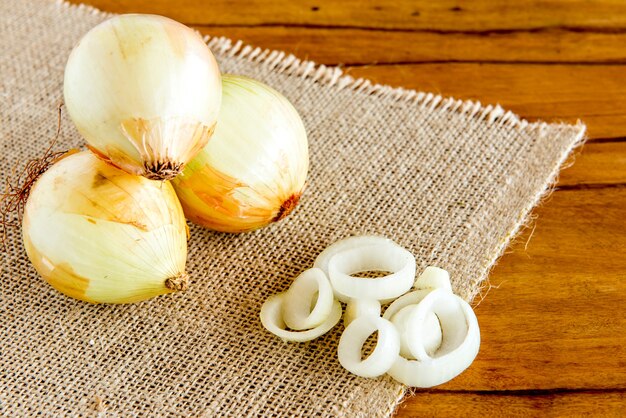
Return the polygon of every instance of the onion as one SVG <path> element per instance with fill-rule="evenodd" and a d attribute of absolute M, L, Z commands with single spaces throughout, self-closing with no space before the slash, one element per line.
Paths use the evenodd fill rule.
<path fill-rule="evenodd" d="M 437 289 L 428 294 L 410 314 L 408 320 L 406 341 L 409 345 L 409 350 L 416 360 L 408 359 L 402 356 L 398 356 L 395 362 L 388 372 L 391 377 L 404 384 L 416 387 L 432 387 L 446 382 L 454 378 L 467 368 L 474 360 L 479 350 L 480 342 L 480 332 L 476 317 L 471 307 L 459 297 L 443 289 Z M 441 322 L 442 341 L 440 348 L 432 355 L 428 353 L 420 336 L 424 335 L 423 329 L 426 325 L 428 314 L 434 312 Z"/>
<path fill-rule="evenodd" d="M 35 183 L 25 206 L 22 225 L 24 246 L 31 261 L 41 276 L 56 289 L 73 298 L 96 303 L 129 303 L 187 288 L 187 276 L 184 271 L 187 251 L 187 228 L 182 210 L 171 185 L 128 174 L 102 161 L 90 152 L 86 151 L 65 157 L 49 168 Z"/>
<path fill-rule="evenodd" d="M 336 242 L 322 251 L 315 260 L 314 265 L 322 270 L 330 277 L 335 295 L 340 301 L 348 303 L 352 299 L 365 299 L 378 300 L 385 303 L 407 291 L 413 285 L 415 270 L 415 259 L 410 253 L 391 240 L 383 237 L 366 235 L 349 237 Z M 388 271 L 399 269 L 395 274 L 375 279 L 352 277 L 351 274 L 367 271 Z M 329 267 L 332 259 L 336 259 L 332 275 Z M 352 273 L 346 274 L 345 269 L 349 269 Z M 388 287 L 380 293 L 382 287 Z M 371 253 L 375 255 L 370 258 Z"/>
<path fill-rule="evenodd" d="M 331 310 L 329 314 L 321 324 L 313 328 L 302 331 L 291 331 L 287 330 L 282 313 L 285 293 L 279 293 L 268 298 L 261 307 L 260 318 L 262 324 L 267 330 L 285 341 L 302 342 L 309 341 L 319 337 L 327 332 L 337 324 L 341 318 L 342 310 L 340 303 L 333 299 Z"/>
<path fill-rule="evenodd" d="M 395 300 L 392 304 L 388 306 L 383 315 L 385 319 L 391 320 L 395 314 L 399 312 L 404 307 L 417 304 L 433 290 L 431 289 L 422 289 L 407 293 Z"/>
<path fill-rule="evenodd" d="M 284 218 L 296 207 L 304 188 L 308 167 L 308 146 L 305 128 L 297 112 L 287 99 L 276 91 L 260 82 L 245 77 L 223 75 L 223 100 L 215 133 L 209 143 L 173 183 L 187 217 L 192 221 L 207 228 L 225 232 L 243 232 L 257 229 Z"/>
<path fill-rule="evenodd" d="M 400 343 L 398 332 L 394 326 L 389 321 L 378 316 L 365 315 L 356 318 L 345 329 L 340 339 L 338 347 L 338 358 L 341 365 L 352 373 L 362 377 L 377 377 L 388 371 L 394 363 L 399 355 Z M 362 359 L 361 350 L 369 335 L 377 331 L 378 333 L 377 343 L 373 351 L 366 359 Z"/>
<path fill-rule="evenodd" d="M 434 266 L 428 266 L 418 278 L 415 283 L 415 288 L 420 289 L 431 289 L 442 288 L 452 293 L 452 290 L 449 273 L 445 270 Z"/>
<path fill-rule="evenodd" d="M 392 242 L 379 245 L 364 246 L 343 251 L 338 253 L 329 260 L 328 267 L 328 274 L 336 296 L 339 300 L 344 301 L 348 298 L 363 299 L 385 300 L 400 296 L 410 289 L 414 282 L 416 265 L 414 256 L 408 251 Z M 353 274 L 368 271 L 393 272 L 383 277 L 373 278 L 354 277 Z"/>
<path fill-rule="evenodd" d="M 358 299 L 351 299 L 347 304 L 346 309 L 344 315 L 344 325 L 347 326 L 355 319 L 358 317 L 367 315 L 370 316 L 380 316 L 381 310 L 381 305 L 378 300 Z"/>
<path fill-rule="evenodd" d="M 65 69 L 64 88 L 65 104 L 71 118 L 94 152 L 104 159 L 129 173 L 160 180 L 173 178 L 205 146 L 214 129 L 221 100 L 221 86 L 219 69 L 211 52 L 198 34 L 182 24 L 161 16 L 132 14 L 113 17 L 90 30 L 80 41 L 70 55 Z"/>
<path fill-rule="evenodd" d="M 285 293 L 283 304 L 283 314 L 286 325 L 295 330 L 303 330 L 313 328 L 324 322 L 330 314 L 333 303 L 333 294 L 331 286 L 325 274 L 319 268 L 311 268 L 300 274 Z"/>
<path fill-rule="evenodd" d="M 389 239 L 380 236 L 368 235 L 363 236 L 354 236 L 342 239 L 325 248 L 317 257 L 314 263 L 315 267 L 318 267 L 328 275 L 328 266 L 330 259 L 340 252 L 351 249 L 360 248 L 366 246 L 383 246 L 394 242 Z"/>
<path fill-rule="evenodd" d="M 415 342 L 408 343 L 407 338 L 417 338 L 417 340 L 429 354 L 433 354 L 441 346 L 442 340 L 442 333 L 440 324 L 438 318 L 435 313 L 431 312 L 428 313 L 420 330 L 411 332 L 409 329 L 410 325 L 408 319 L 413 311 L 419 305 L 410 305 L 403 308 L 391 318 L 391 322 L 395 325 L 399 332 L 401 345 L 400 354 L 409 359 L 415 359 L 410 350 L 410 345 Z"/>
<path fill-rule="evenodd" d="M 325 272 L 329 277 L 335 297 L 347 303 L 344 319 L 345 329 L 340 338 L 338 349 L 338 358 L 341 365 L 352 373 L 362 377 L 377 377 L 387 373 L 398 382 L 415 387 L 429 387 L 441 384 L 457 376 L 473 362 L 480 347 L 480 332 L 475 314 L 467 303 L 452 293 L 448 271 L 435 267 L 427 267 L 415 282 L 417 290 L 404 294 L 414 283 L 416 261 L 412 254 L 392 241 L 379 236 L 358 236 L 344 239 L 333 244 L 319 254 L 312 269 L 306 271 L 297 278 L 287 292 L 270 297 L 261 308 L 261 322 L 271 332 L 288 341 L 307 341 L 323 334 L 335 325 L 341 315 L 341 305 L 334 299 L 331 314 L 325 314 L 330 299 Z M 362 347 L 373 332 L 379 333 L 375 348 L 366 358 L 362 358 Z M 371 279 L 352 276 L 356 272 L 380 271 L 392 273 L 381 278 Z M 299 332 L 286 330 L 286 321 L 292 329 L 302 329 L 318 324 L 324 318 L 324 322 L 314 328 Z M 381 304 L 394 300 L 381 317 Z"/>

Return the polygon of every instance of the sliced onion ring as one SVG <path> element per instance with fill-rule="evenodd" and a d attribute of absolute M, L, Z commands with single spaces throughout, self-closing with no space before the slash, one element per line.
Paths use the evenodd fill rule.
<path fill-rule="evenodd" d="M 414 256 L 408 251 L 392 242 L 388 242 L 384 244 L 363 246 L 338 252 L 328 261 L 328 274 L 336 296 L 340 300 L 346 303 L 350 299 L 365 299 L 384 300 L 397 297 L 408 291 L 414 283 L 416 265 Z M 365 278 L 352 276 L 352 274 L 366 271 L 384 271 L 393 272 L 387 276 L 376 278 Z"/>
<path fill-rule="evenodd" d="M 422 273 L 418 278 L 415 283 L 415 288 L 420 289 L 431 289 L 442 288 L 452 292 L 452 290 L 449 273 L 445 270 L 434 266 L 428 266 Z"/>
<path fill-rule="evenodd" d="M 405 294 L 398 298 L 390 305 L 386 309 L 383 315 L 383 318 L 391 320 L 393 316 L 406 306 L 418 304 L 422 299 L 432 291 L 432 289 L 421 289 Z"/>
<path fill-rule="evenodd" d="M 377 377 L 387 372 L 399 356 L 400 344 L 398 332 L 390 322 L 380 317 L 367 315 L 358 317 L 351 322 L 345 329 L 340 339 L 338 349 L 338 358 L 341 365 L 352 373 L 362 377 Z M 376 345 L 373 351 L 366 359 L 362 359 L 361 350 L 369 335 L 378 330 L 378 337 Z"/>
<path fill-rule="evenodd" d="M 428 354 L 423 342 L 424 327 L 430 314 L 434 313 L 438 318 L 441 325 L 442 335 L 442 340 L 440 349 L 434 354 L 439 357 L 453 351 L 462 344 L 468 333 L 468 323 L 466 319 L 466 315 L 459 301 L 461 299 L 444 289 L 436 289 L 427 295 L 411 312 L 407 319 L 406 326 L 406 341 L 411 354 L 418 360 L 427 360 L 431 358 Z"/>
<path fill-rule="evenodd" d="M 314 266 L 323 270 L 328 276 L 328 265 L 331 258 L 338 253 L 350 249 L 358 248 L 371 245 L 385 245 L 390 243 L 395 244 L 390 239 L 378 236 L 367 235 L 365 236 L 355 236 L 346 238 L 338 241 L 329 246 L 320 253 L 314 262 Z"/>
<path fill-rule="evenodd" d="M 337 324 L 341 318 L 342 310 L 340 303 L 334 299 L 330 314 L 322 324 L 312 329 L 304 331 L 287 331 L 282 315 L 282 308 L 284 293 L 279 293 L 268 298 L 261 307 L 260 317 L 262 325 L 270 332 L 276 335 L 285 341 L 302 342 L 309 341 L 319 337 L 327 332 Z"/>
<path fill-rule="evenodd" d="M 290 287 L 285 293 L 283 301 L 283 318 L 286 325 L 293 330 L 304 330 L 313 328 L 324 322 L 330 313 L 333 305 L 333 291 L 329 281 L 324 272 L 318 268 L 311 268 L 301 273 L 294 281 Z M 311 311 L 311 305 L 315 299 L 317 293 L 317 297 L 314 308 Z"/>
<path fill-rule="evenodd" d="M 440 323 L 435 313 L 430 312 L 427 317 L 417 337 L 428 354 L 434 354 L 440 348 L 442 341 L 442 332 Z M 396 327 L 399 332 L 401 345 L 400 355 L 408 359 L 415 359 L 411 352 L 407 341 L 407 337 L 415 335 L 408 332 L 408 319 L 413 311 L 418 305 L 409 305 L 404 307 L 392 317 L 391 321 Z"/>
<path fill-rule="evenodd" d="M 444 315 L 439 317 L 442 325 L 443 341 L 441 348 L 432 357 L 425 353 L 417 353 L 424 359 L 416 360 L 409 360 L 400 355 L 387 373 L 399 382 L 409 386 L 426 388 L 435 386 L 446 382 L 457 376 L 471 364 L 478 353 L 480 345 L 480 331 L 476 317 L 471 307 L 464 301 L 456 295 L 452 295 L 444 290 L 432 291 L 444 293 L 447 299 L 435 294 L 432 299 L 433 303 L 449 305 L 449 307 L 436 309 Z M 460 344 L 454 346 L 458 337 L 458 329 L 465 327 L 467 331 Z M 455 322 L 459 319 L 455 311 L 458 305 L 463 315 L 461 327 Z M 409 321 L 418 320 L 418 313 L 417 308 L 410 316 Z M 449 332 L 453 334 L 450 342 Z M 425 304 L 422 310 L 428 310 Z M 449 321 L 455 321 L 453 326 Z"/>
<path fill-rule="evenodd" d="M 379 317 L 381 313 L 381 305 L 378 300 L 360 299 L 351 299 L 347 304 L 345 312 L 343 317 L 344 325 L 347 326 L 355 319 L 360 316 L 369 315 Z"/>

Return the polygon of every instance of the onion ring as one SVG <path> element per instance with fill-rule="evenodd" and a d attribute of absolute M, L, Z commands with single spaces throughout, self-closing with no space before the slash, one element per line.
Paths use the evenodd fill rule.
<path fill-rule="evenodd" d="M 380 317 L 367 315 L 358 317 L 347 326 L 340 338 L 338 349 L 338 358 L 341 365 L 352 373 L 362 377 L 377 377 L 387 372 L 399 356 L 400 342 L 398 332 L 390 322 Z M 362 359 L 361 350 L 369 335 L 378 330 L 378 339 L 374 350 L 366 359 Z"/>
<path fill-rule="evenodd" d="M 328 265 L 331 258 L 338 253 L 350 249 L 358 248 L 371 245 L 384 245 L 390 243 L 394 243 L 390 239 L 378 236 L 370 235 L 364 236 L 355 236 L 346 238 L 338 241 L 332 244 L 322 251 L 317 257 L 313 265 L 323 270 L 328 277 Z"/>
<path fill-rule="evenodd" d="M 417 338 L 423 345 L 426 352 L 432 355 L 440 348 L 442 341 L 442 332 L 439 320 L 435 313 L 429 312 L 427 316 Z M 408 359 L 415 359 L 411 352 L 407 341 L 407 337 L 412 337 L 411 333 L 407 332 L 408 328 L 408 319 L 412 312 L 419 305 L 408 305 L 403 308 L 392 317 L 391 321 L 399 331 L 401 344 L 400 355 Z"/>
<path fill-rule="evenodd" d="M 306 270 L 296 277 L 290 288 L 286 291 L 283 301 L 283 318 L 286 325 L 293 330 L 304 330 L 313 328 L 323 323 L 331 312 L 333 301 L 333 291 L 328 279 L 322 270 L 317 267 Z M 315 306 L 311 309 L 316 293 L 318 298 L 315 302 Z"/>
<path fill-rule="evenodd" d="M 410 360 L 400 355 L 387 373 L 399 382 L 409 386 L 426 388 L 435 386 L 446 382 L 457 376 L 471 364 L 478 353 L 480 345 L 480 331 L 475 314 L 470 306 L 464 300 L 442 289 L 434 291 L 428 295 L 430 300 L 424 299 L 416 309 L 412 311 L 409 317 L 409 328 L 416 333 L 415 329 L 423 326 L 425 314 L 430 311 L 436 312 L 442 325 L 443 341 L 441 347 L 433 356 L 428 355 L 423 348 L 417 350 L 414 345 L 410 346 L 412 354 L 420 360 Z"/>
<path fill-rule="evenodd" d="M 369 315 L 379 317 L 381 313 L 381 305 L 378 300 L 358 299 L 351 299 L 347 304 L 343 319 L 344 323 L 346 327 L 356 318 L 364 315 Z"/>
<path fill-rule="evenodd" d="M 434 266 L 428 266 L 422 273 L 418 278 L 415 283 L 415 289 L 431 289 L 442 288 L 452 292 L 452 290 L 449 273 L 445 270 Z"/>
<path fill-rule="evenodd" d="M 389 241 L 383 244 L 363 246 L 342 251 L 335 254 L 328 262 L 328 274 L 336 296 L 340 300 L 346 302 L 350 299 L 367 299 L 384 300 L 397 297 L 408 291 L 412 286 L 415 280 L 415 271 L 416 265 L 414 257 L 409 251 Z M 351 275 L 365 271 L 387 271 L 392 273 L 383 277 L 375 278 L 368 278 L 356 277 Z"/>
<path fill-rule="evenodd" d="M 386 309 L 383 315 L 383 318 L 391 320 L 393 316 L 406 306 L 418 304 L 422 299 L 432 291 L 432 289 L 420 289 L 405 294 L 397 299 L 390 305 Z"/>
<path fill-rule="evenodd" d="M 287 331 L 282 315 L 282 308 L 284 293 L 279 293 L 268 298 L 261 307 L 260 318 L 262 325 L 270 332 L 276 335 L 286 341 L 303 342 L 312 340 L 324 334 L 334 327 L 341 319 L 342 311 L 341 305 L 338 301 L 334 300 L 330 314 L 322 324 L 312 329 L 304 331 Z"/>

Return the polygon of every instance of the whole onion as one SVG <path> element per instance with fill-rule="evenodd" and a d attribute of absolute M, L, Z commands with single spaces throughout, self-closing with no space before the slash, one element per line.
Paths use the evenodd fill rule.
<path fill-rule="evenodd" d="M 50 167 L 35 183 L 26 202 L 22 224 L 23 239 L 27 254 L 39 274 L 53 287 L 71 297 L 93 303 L 130 303 L 187 288 L 185 266 L 187 251 L 187 227 L 183 213 L 174 191 L 168 182 L 155 181 L 129 174 L 104 162 L 88 150 L 65 157 Z"/>
<path fill-rule="evenodd" d="M 219 109 L 221 97 L 220 72 L 212 53 L 199 35 L 191 29 L 173 20 L 161 16 L 132 14 L 116 16 L 94 27 L 83 37 L 70 54 L 65 70 L 64 87 L 65 104 L 71 118 L 94 152 L 104 159 L 129 173 L 159 180 L 169 179 L 177 175 L 182 169 L 204 146 L 212 134 Z"/>
<path fill-rule="evenodd" d="M 257 229 L 284 218 L 296 207 L 304 188 L 308 169 L 308 145 L 306 132 L 299 114 L 288 100 L 275 90 L 258 81 L 241 76 L 223 75 L 222 80 L 222 103 L 215 132 L 208 144 L 186 167 L 181 175 L 172 181 L 187 218 L 202 226 L 223 232 L 242 232 Z"/>

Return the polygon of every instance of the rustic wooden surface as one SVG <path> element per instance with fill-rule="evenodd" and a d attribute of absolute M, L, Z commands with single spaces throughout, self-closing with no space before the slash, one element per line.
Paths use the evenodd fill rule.
<path fill-rule="evenodd" d="M 626 195 L 626 3 L 618 0 L 521 1 L 414 1 L 314 0 L 287 2 L 276 0 L 235 1 L 215 0 L 86 0 L 90 4 L 107 11 L 165 14 L 211 35 L 236 38 L 256 46 L 287 51 L 324 64 L 343 66 L 349 74 L 378 82 L 503 105 L 530 120 L 573 121 L 580 119 L 589 125 L 589 142 L 576 153 L 575 164 L 563 171 L 556 191 L 533 212 L 534 222 L 516 239 L 490 275 L 490 288 L 477 308 L 483 341 L 480 354 L 470 369 L 453 381 L 430 391 L 417 391 L 397 410 L 397 417 L 428 416 L 623 416 L 626 403 Z"/>

